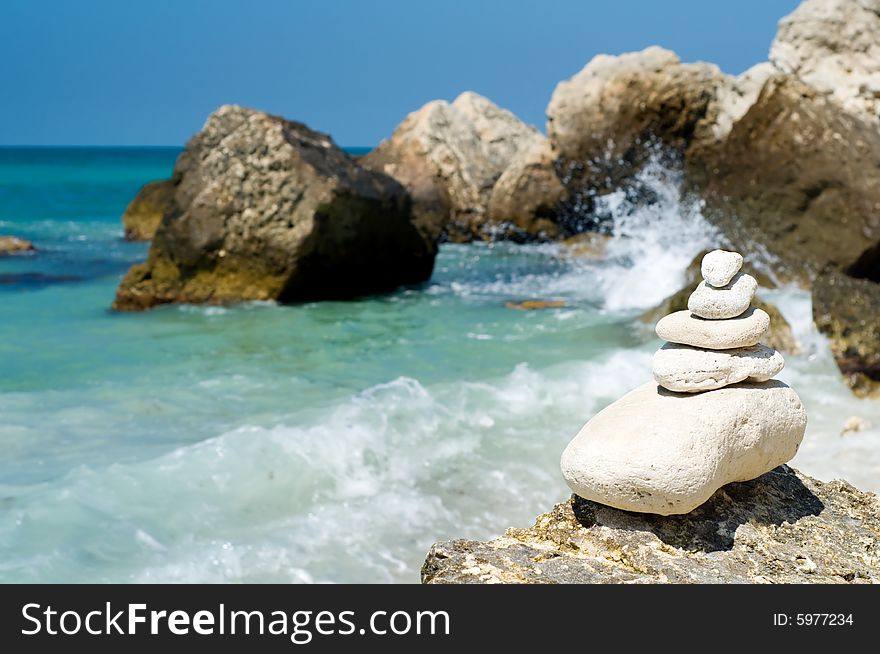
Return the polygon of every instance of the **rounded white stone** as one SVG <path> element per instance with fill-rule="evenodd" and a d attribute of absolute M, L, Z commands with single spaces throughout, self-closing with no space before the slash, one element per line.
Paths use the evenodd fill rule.
<path fill-rule="evenodd" d="M 796 453 L 806 428 L 806 412 L 796 393 L 778 379 L 759 383 L 743 383 L 696 395 L 674 394 L 651 382 L 637 388 L 599 413 L 584 426 L 563 452 L 561 463 L 562 474 L 572 490 L 581 497 L 624 510 L 665 515 L 687 513 L 709 499 L 716 490 L 728 483 L 752 479 L 790 460 Z"/>
<path fill-rule="evenodd" d="M 743 257 L 739 253 L 717 249 L 706 254 L 703 258 L 701 264 L 701 272 L 704 280 L 714 287 L 722 287 L 728 284 L 736 273 L 740 270 L 743 263 Z"/>
<path fill-rule="evenodd" d="M 780 353 L 773 348 L 760 344 L 749 347 L 724 350 L 714 350 L 700 349 L 678 344 L 667 343 L 654 354 L 652 372 L 657 383 L 670 391 L 691 393 L 716 389 L 743 381 L 761 382 L 769 380 L 784 368 L 784 359 Z"/>
<path fill-rule="evenodd" d="M 765 311 L 752 307 L 738 317 L 721 320 L 709 320 L 695 316 L 688 310 L 679 311 L 668 315 L 659 320 L 655 329 L 657 335 L 663 340 L 702 348 L 719 350 L 746 347 L 756 344 L 761 341 L 769 330 L 770 322 L 769 316 Z"/>
<path fill-rule="evenodd" d="M 708 319 L 725 319 L 739 316 L 747 310 L 755 294 L 758 284 L 753 276 L 743 273 L 737 273 L 728 284 L 716 288 L 705 281 L 701 282 L 690 296 L 688 302 L 688 309 L 697 316 Z"/>

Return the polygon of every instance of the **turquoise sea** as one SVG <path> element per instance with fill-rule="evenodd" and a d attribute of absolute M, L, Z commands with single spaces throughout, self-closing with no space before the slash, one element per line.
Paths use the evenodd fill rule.
<path fill-rule="evenodd" d="M 650 377 L 650 359 L 659 342 L 636 317 L 681 285 L 685 266 L 704 247 L 721 243 L 696 206 L 681 200 L 675 174 L 654 165 L 642 175 L 657 197 L 650 207 L 632 207 L 623 192 L 606 197 L 605 208 L 615 218 L 615 231 L 602 258 L 574 257 L 560 245 L 443 245 L 430 283 L 382 297 L 294 306 L 254 303 L 230 307 L 168 306 L 141 314 L 115 314 L 109 310 L 117 282 L 128 266 L 146 257 L 147 245 L 123 242 L 120 215 L 143 183 L 169 175 L 178 149 L 0 148 L 0 232 L 34 240 L 39 253 L 0 259 L 0 581 L 415 582 L 425 553 L 435 539 L 491 537 L 512 525 L 524 525 L 568 494 L 557 468 L 563 446 L 594 412 Z M 764 293 L 791 321 L 805 352 L 788 358 L 782 377 L 796 388 L 807 406 L 811 425 L 794 465 L 823 480 L 840 476 L 868 490 L 880 490 L 880 403 L 855 400 L 840 381 L 825 342 L 810 324 L 809 294 L 783 287 Z M 563 299 L 567 307 L 545 311 L 511 311 L 504 303 L 528 299 Z M 855 415 L 874 423 L 867 431 L 840 436 L 843 421 Z"/>

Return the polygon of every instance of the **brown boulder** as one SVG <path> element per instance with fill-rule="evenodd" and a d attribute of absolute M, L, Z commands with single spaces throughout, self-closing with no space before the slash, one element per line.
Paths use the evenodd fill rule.
<path fill-rule="evenodd" d="M 545 139 L 536 129 L 523 123 L 511 113 L 472 92 L 465 92 L 451 103 L 441 100 L 433 101 L 407 116 L 391 136 L 363 158 L 362 165 L 392 176 L 409 190 L 414 202 L 415 221 L 429 237 L 445 236 L 454 241 L 495 238 L 506 227 L 491 222 L 488 208 L 494 185 L 515 158 Z"/>
<path fill-rule="evenodd" d="M 845 380 L 857 395 L 864 397 L 880 397 L 880 284 L 869 279 L 857 279 L 835 271 L 826 271 L 815 279 L 813 286 L 813 317 L 817 328 L 829 338 L 831 350 Z"/>
<path fill-rule="evenodd" d="M 0 256 L 30 253 L 36 250 L 35 246 L 31 242 L 21 238 L 13 236 L 6 236 L 0 235 Z"/>
<path fill-rule="evenodd" d="M 146 263 L 134 266 L 120 283 L 114 307 L 122 310 L 142 309 L 167 302 L 218 303 L 246 300 L 274 300 L 289 302 L 347 298 L 391 290 L 400 285 L 422 282 L 430 276 L 436 251 L 436 243 L 423 237 L 411 220 L 411 201 L 405 189 L 388 176 L 362 168 L 323 134 L 311 130 L 305 125 L 237 106 L 224 106 L 211 115 L 202 130 L 190 140 L 175 165 L 173 199 L 154 238 Z"/>
<path fill-rule="evenodd" d="M 165 210 L 170 207 L 174 191 L 174 185 L 172 180 L 161 180 L 145 184 L 128 206 L 122 217 L 126 240 L 143 241 L 152 239 L 162 220 Z"/>

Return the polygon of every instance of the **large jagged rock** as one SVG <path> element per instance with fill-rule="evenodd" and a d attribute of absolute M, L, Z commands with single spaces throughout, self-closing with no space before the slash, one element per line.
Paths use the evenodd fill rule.
<path fill-rule="evenodd" d="M 24 254 L 32 252 L 36 250 L 35 246 L 28 240 L 13 236 L 0 235 L 0 256 L 18 254 Z"/>
<path fill-rule="evenodd" d="M 828 267 L 843 269 L 880 238 L 880 132 L 857 117 L 840 110 L 836 104 L 796 78 L 776 76 L 767 81 L 758 98 L 721 143 L 688 159 L 688 180 L 706 200 L 704 214 L 719 227 L 736 249 L 754 254 L 767 253 L 776 260 L 774 268 L 781 277 L 808 283 L 818 272 Z"/>
<path fill-rule="evenodd" d="M 857 279 L 838 272 L 827 271 L 815 280 L 813 287 L 813 317 L 817 328 L 829 338 L 831 351 L 847 383 L 858 396 L 880 398 L 880 284 L 870 279 Z"/>
<path fill-rule="evenodd" d="M 122 217 L 125 236 L 126 240 L 139 241 L 151 240 L 155 234 L 162 220 L 165 211 L 170 207 L 173 200 L 174 188 L 173 181 L 169 179 L 156 181 L 145 184 L 127 207 Z"/>
<path fill-rule="evenodd" d="M 782 71 L 796 76 L 850 111 L 875 123 L 880 122 L 880 0 L 804 0 L 792 13 L 781 20 L 777 34 L 770 50 L 770 60 Z"/>
<path fill-rule="evenodd" d="M 688 514 L 673 516 L 630 513 L 575 497 L 538 517 L 533 528 L 508 530 L 503 537 L 487 542 L 460 540 L 437 543 L 430 550 L 421 572 L 424 583 L 880 583 L 880 501 L 876 495 L 862 492 L 843 481 L 819 482 L 784 465 L 756 479 L 723 487 L 707 502 Z"/>
<path fill-rule="evenodd" d="M 120 283 L 114 308 L 133 311 L 168 302 L 214 303 L 247 300 L 274 300 L 289 302 L 342 298 L 391 290 L 400 285 L 424 281 L 431 275 L 437 245 L 421 233 L 411 221 L 411 199 L 404 188 L 388 176 L 362 168 L 325 135 L 278 117 L 232 105 L 222 107 L 209 117 L 203 129 L 191 139 L 177 161 L 173 175 L 174 197 L 154 238 L 146 263 L 134 266 Z"/>
<path fill-rule="evenodd" d="M 637 171 L 657 145 L 682 157 L 691 148 L 708 146 L 724 136 L 732 124 L 747 108 L 760 87 L 760 80 L 766 76 L 765 67 L 752 70 L 738 80 L 722 73 L 715 65 L 704 63 L 681 63 L 675 53 L 653 45 L 642 51 L 623 54 L 618 56 L 598 55 L 571 79 L 558 83 L 547 110 L 549 140 L 559 156 L 557 166 L 561 179 L 573 194 L 586 187 L 600 192 L 611 190 Z"/>
<path fill-rule="evenodd" d="M 451 103 L 441 100 L 433 101 L 407 116 L 391 136 L 363 158 L 363 165 L 392 176 L 409 190 L 413 198 L 416 221 L 429 235 L 438 236 L 445 231 L 450 240 L 462 241 L 495 237 L 505 227 L 489 221 L 488 208 L 493 186 L 513 160 L 546 138 L 534 128 L 523 123 L 514 115 L 475 93 L 465 92 Z M 537 225 L 538 231 L 547 226 Z"/>

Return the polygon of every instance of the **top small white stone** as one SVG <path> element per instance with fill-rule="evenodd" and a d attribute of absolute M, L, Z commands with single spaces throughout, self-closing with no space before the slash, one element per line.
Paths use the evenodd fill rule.
<path fill-rule="evenodd" d="M 743 257 L 738 253 L 717 249 L 708 253 L 703 257 L 701 265 L 701 272 L 704 280 L 713 287 L 721 287 L 726 286 L 741 268 L 743 263 Z"/>

